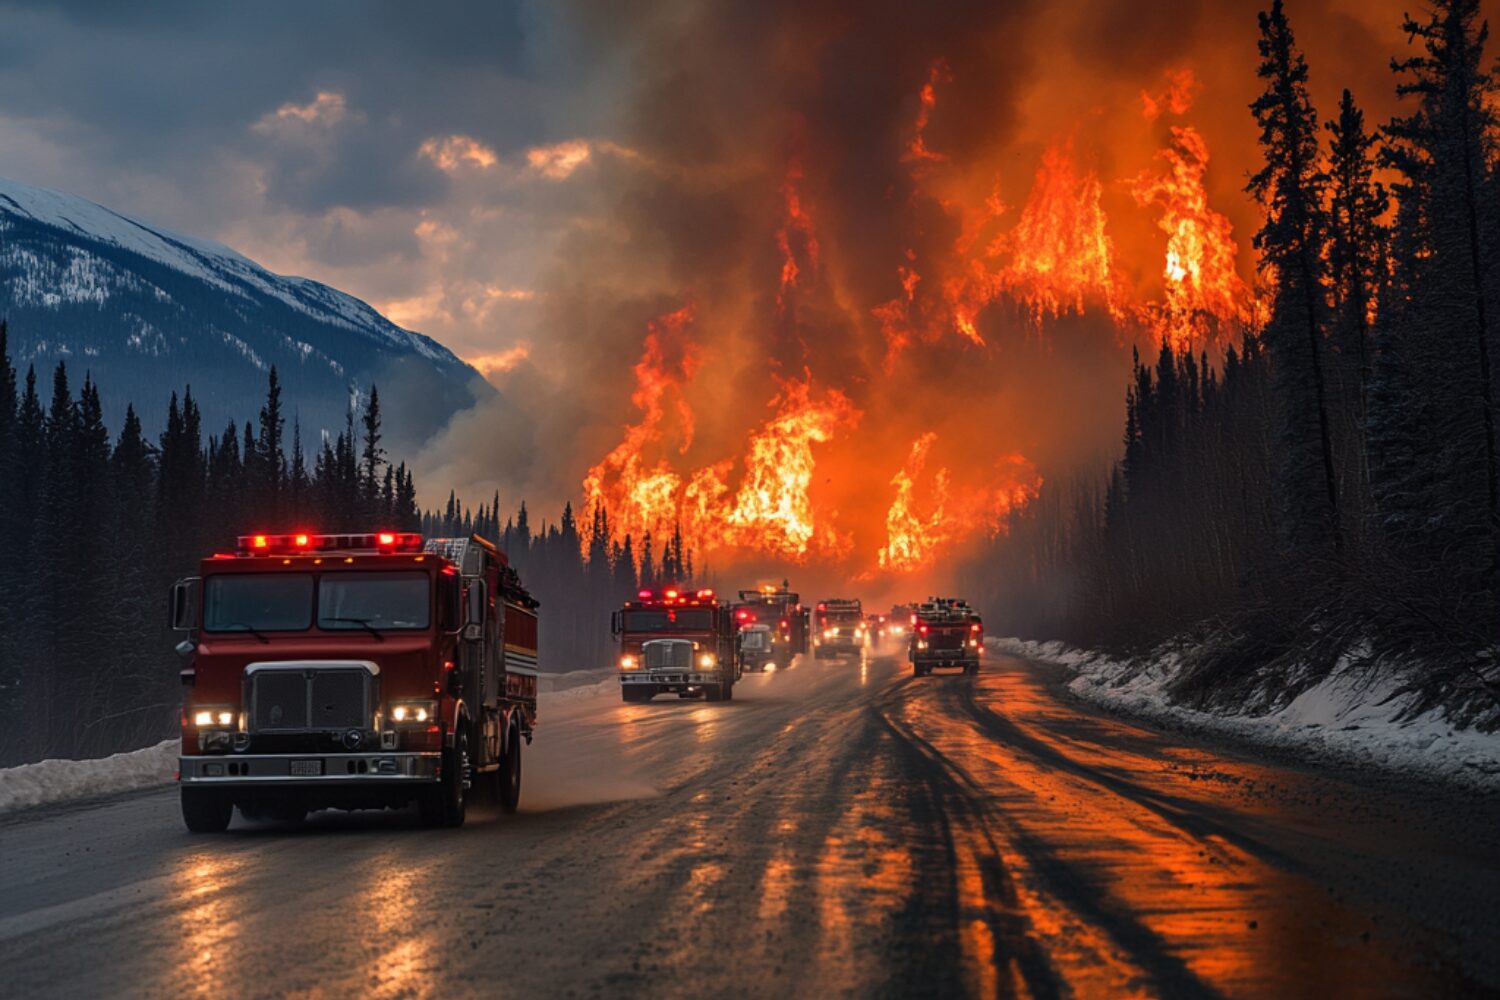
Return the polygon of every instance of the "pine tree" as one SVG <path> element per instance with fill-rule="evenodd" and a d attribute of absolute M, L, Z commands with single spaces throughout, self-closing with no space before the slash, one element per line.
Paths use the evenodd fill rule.
<path fill-rule="evenodd" d="M 1264 334 L 1274 360 L 1282 412 L 1282 465 L 1279 480 L 1283 507 L 1282 521 L 1296 564 L 1315 556 L 1331 541 L 1335 556 L 1343 551 L 1343 537 L 1324 359 L 1327 310 L 1322 252 L 1327 225 L 1322 209 L 1326 178 L 1318 163 L 1317 118 L 1307 91 L 1308 70 L 1287 22 L 1281 0 L 1274 0 L 1271 11 L 1260 15 L 1260 75 L 1268 90 L 1250 106 L 1261 129 L 1260 141 L 1267 165 L 1251 178 L 1248 189 L 1266 209 L 1266 220 L 1254 241 L 1276 282 L 1270 317 Z"/>
<path fill-rule="evenodd" d="M 282 495 L 286 472 L 283 450 L 283 436 L 285 420 L 281 409 L 281 389 L 275 365 L 269 369 L 267 399 L 259 414 L 259 435 L 255 445 L 255 462 L 251 462 L 251 452 L 247 446 L 245 456 L 247 472 L 253 475 L 252 491 L 259 513 L 267 524 L 282 525 L 287 512 L 282 510 Z"/>

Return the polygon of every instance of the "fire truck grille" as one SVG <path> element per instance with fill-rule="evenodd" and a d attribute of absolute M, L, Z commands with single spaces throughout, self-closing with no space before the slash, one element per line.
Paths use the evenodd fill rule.
<path fill-rule="evenodd" d="M 372 676 L 362 668 L 337 667 L 324 669 L 290 668 L 257 670 L 249 675 L 248 689 L 252 733 L 288 733 L 363 728 L 371 726 L 373 709 Z"/>
<path fill-rule="evenodd" d="M 692 646 L 690 642 L 661 642 L 648 644 L 645 649 L 645 665 L 648 670 L 666 670 L 687 671 L 692 669 Z"/>
<path fill-rule="evenodd" d="M 932 637 L 930 641 L 931 648 L 945 650 L 962 648 L 964 643 L 964 634 L 957 632 L 937 632 Z"/>

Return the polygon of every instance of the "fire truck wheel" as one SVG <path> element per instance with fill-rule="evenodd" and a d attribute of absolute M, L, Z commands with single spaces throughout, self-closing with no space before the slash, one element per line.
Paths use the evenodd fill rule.
<path fill-rule="evenodd" d="M 727 682 L 723 687 L 723 700 L 728 701 L 733 701 L 733 694 L 734 682 Z"/>
<path fill-rule="evenodd" d="M 705 700 L 709 702 L 718 702 L 724 700 L 724 686 L 721 684 L 709 684 L 704 686 L 703 692 Z"/>
<path fill-rule="evenodd" d="M 190 831 L 196 833 L 217 833 L 226 830 L 232 818 L 233 804 L 230 799 L 210 789 L 184 787 L 180 790 L 182 814 L 185 824 Z"/>
<path fill-rule="evenodd" d="M 502 758 L 497 776 L 498 803 L 504 813 L 511 814 L 516 811 L 519 801 L 521 787 L 522 743 L 519 726 L 512 726 L 506 752 Z"/>
<path fill-rule="evenodd" d="M 465 820 L 467 792 L 465 785 L 469 765 L 467 725 L 461 722 L 456 731 L 454 746 L 443 751 L 441 764 L 442 774 L 438 787 L 427 790 L 419 799 L 419 810 L 423 824 L 430 827 L 443 827 L 454 828 L 462 826 Z"/>

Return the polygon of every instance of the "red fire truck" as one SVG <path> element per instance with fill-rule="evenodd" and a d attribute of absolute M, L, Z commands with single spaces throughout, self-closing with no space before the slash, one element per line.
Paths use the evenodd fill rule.
<path fill-rule="evenodd" d="M 516 809 L 520 791 L 522 744 L 532 741 L 537 709 L 537 608 L 504 554 L 483 537 L 432 539 L 399 531 L 360 534 L 258 534 L 239 537 L 237 551 L 203 559 L 199 576 L 178 581 L 171 592 L 171 627 L 191 634 L 177 649 L 185 657 L 180 790 L 183 818 L 192 832 L 223 831 L 237 806 L 244 816 L 300 820 L 310 809 L 400 807 L 415 801 L 428 826 L 461 826 L 472 789 L 489 791 L 507 813 Z"/>
<path fill-rule="evenodd" d="M 980 615 L 963 600 L 948 598 L 932 598 L 917 607 L 911 618 L 912 633 L 910 638 L 909 653 L 915 676 L 929 675 L 936 667 L 962 667 L 965 673 L 978 673 L 983 649 L 983 627 Z"/>
<path fill-rule="evenodd" d="M 727 605 L 716 599 L 712 590 L 683 591 L 669 587 L 659 591 L 645 589 L 612 616 L 612 631 L 620 643 L 618 664 L 624 702 L 645 702 L 660 693 L 675 693 L 684 698 L 701 697 L 709 701 L 732 700 L 734 683 L 741 677 L 736 647 L 737 624 Z"/>
<path fill-rule="evenodd" d="M 735 618 L 741 627 L 757 624 L 767 625 L 771 630 L 773 657 L 784 666 L 789 664 L 792 656 L 809 652 L 809 611 L 800 604 L 800 595 L 789 590 L 789 584 L 785 580 L 780 587 L 767 585 L 755 590 L 738 591 L 739 601 L 734 607 Z"/>
<path fill-rule="evenodd" d="M 831 598 L 818 602 L 816 612 L 816 634 L 814 650 L 816 659 L 851 656 L 859 660 L 867 644 L 867 626 L 860 599 Z"/>

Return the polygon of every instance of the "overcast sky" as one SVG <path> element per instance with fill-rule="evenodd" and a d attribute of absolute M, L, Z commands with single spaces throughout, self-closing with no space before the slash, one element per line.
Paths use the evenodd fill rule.
<path fill-rule="evenodd" d="M 379 2 L 133 3 L 0 2 L 0 175 L 57 188 L 182 231 L 221 240 L 278 272 L 310 275 L 365 298 L 401 324 L 436 336 L 467 358 L 501 355 L 530 337 L 537 271 L 551 244 L 572 226 L 588 224 L 589 199 L 573 191 L 595 157 L 608 155 L 612 67 L 597 49 L 582 55 L 557 4 L 513 1 L 458 4 Z"/>

